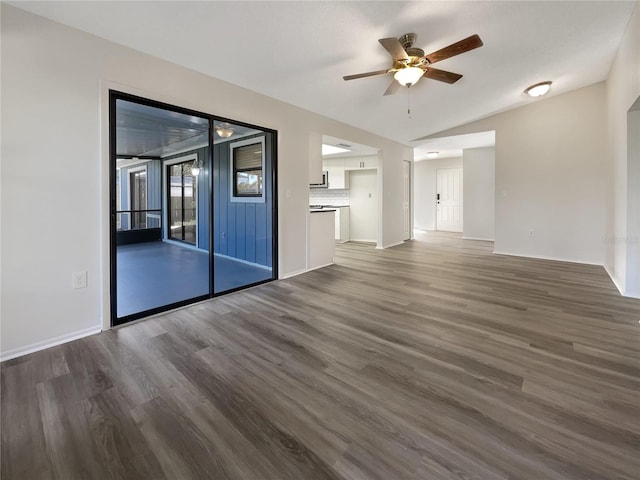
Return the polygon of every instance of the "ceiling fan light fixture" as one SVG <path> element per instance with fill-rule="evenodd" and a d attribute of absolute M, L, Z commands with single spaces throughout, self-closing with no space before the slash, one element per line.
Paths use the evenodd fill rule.
<path fill-rule="evenodd" d="M 222 138 L 227 138 L 233 135 L 234 131 L 232 127 L 228 124 L 226 123 L 221 123 L 217 125 L 215 129 L 218 136 Z"/>
<path fill-rule="evenodd" d="M 537 97 L 545 95 L 550 89 L 552 82 L 550 81 L 544 81 L 546 82 L 541 82 L 533 85 L 527 88 L 524 92 L 532 97 Z"/>
<path fill-rule="evenodd" d="M 432 152 L 427 152 L 426 156 L 430 159 L 437 158 L 439 154 L 439 152 L 437 151 L 430 151 Z"/>
<path fill-rule="evenodd" d="M 408 67 L 397 71 L 394 75 L 394 77 L 401 85 L 406 86 L 411 86 L 416 84 L 424 74 L 424 70 L 420 68 L 416 67 Z"/>

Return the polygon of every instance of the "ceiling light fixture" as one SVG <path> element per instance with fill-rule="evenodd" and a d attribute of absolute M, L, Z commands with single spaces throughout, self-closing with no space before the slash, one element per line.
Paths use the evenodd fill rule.
<path fill-rule="evenodd" d="M 219 137 L 223 138 L 227 138 L 233 135 L 234 131 L 232 127 L 227 123 L 221 123 L 216 126 L 216 132 Z"/>
<path fill-rule="evenodd" d="M 430 151 L 432 152 L 427 152 L 427 158 L 434 159 L 432 158 L 437 158 L 439 154 L 439 152 L 435 151 Z"/>
<path fill-rule="evenodd" d="M 425 73 L 421 68 L 415 67 L 408 67 L 397 71 L 394 75 L 394 77 L 401 85 L 409 87 L 416 84 Z"/>
<path fill-rule="evenodd" d="M 197 158 L 193 163 L 191 167 L 191 172 L 193 176 L 198 176 L 201 171 L 202 167 L 202 166 L 199 160 Z"/>
<path fill-rule="evenodd" d="M 550 81 L 544 81 L 546 82 L 541 82 L 533 85 L 527 88 L 524 92 L 525 93 L 532 97 L 537 97 L 545 95 L 550 89 L 552 82 Z"/>

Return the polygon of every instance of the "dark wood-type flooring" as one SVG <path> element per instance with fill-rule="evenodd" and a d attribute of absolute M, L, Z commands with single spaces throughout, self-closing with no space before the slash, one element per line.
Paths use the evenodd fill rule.
<path fill-rule="evenodd" d="M 2 363 L 1 479 L 290 479 L 301 480 L 324 479 L 640 479 L 640 301 L 620 297 L 602 267 L 493 255 L 491 242 L 462 241 L 457 235 L 432 234 L 384 251 L 360 243 L 339 246 L 336 265 L 241 292 Z"/>

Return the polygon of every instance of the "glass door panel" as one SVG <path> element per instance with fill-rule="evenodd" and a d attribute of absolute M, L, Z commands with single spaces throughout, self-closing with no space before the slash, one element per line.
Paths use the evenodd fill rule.
<path fill-rule="evenodd" d="M 169 224 L 168 235 L 169 239 L 183 241 L 195 245 L 196 243 L 197 221 L 197 177 L 193 175 L 191 170 L 192 161 L 171 165 L 167 167 L 168 174 L 169 190 L 168 206 L 169 210 Z"/>
<path fill-rule="evenodd" d="M 138 170 L 130 173 L 130 180 L 131 196 L 130 200 L 131 218 L 131 229 L 141 229 L 146 228 L 146 215 L 147 203 L 146 199 L 147 185 L 147 181 L 146 170 Z"/>
<path fill-rule="evenodd" d="M 275 220 L 274 201 L 275 197 L 274 180 L 275 171 L 274 134 L 270 132 L 229 123 L 214 122 L 215 137 L 213 160 L 213 184 L 214 256 L 213 260 L 214 282 L 214 293 L 220 293 L 241 288 L 275 278 L 273 233 Z"/>

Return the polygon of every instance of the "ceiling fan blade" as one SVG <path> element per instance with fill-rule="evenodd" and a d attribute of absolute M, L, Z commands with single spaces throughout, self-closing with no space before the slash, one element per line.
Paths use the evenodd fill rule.
<path fill-rule="evenodd" d="M 406 60 L 409 58 L 407 54 L 402 45 L 397 38 L 386 38 L 378 40 L 381 45 L 390 53 L 394 61 L 402 60 Z"/>
<path fill-rule="evenodd" d="M 425 56 L 426 59 L 432 64 L 443 60 L 466 52 L 482 46 L 483 42 L 477 34 L 476 34 L 457 42 Z"/>
<path fill-rule="evenodd" d="M 375 71 L 364 73 L 351 75 L 343 76 L 343 79 L 346 81 L 355 79 L 362 78 L 379 75 L 388 73 L 389 69 Z"/>
<path fill-rule="evenodd" d="M 382 96 L 386 96 L 396 94 L 400 88 L 401 85 L 394 79 Z"/>
<path fill-rule="evenodd" d="M 425 72 L 423 76 L 432 79 L 444 82 L 450 84 L 457 82 L 462 76 L 462 75 L 450 72 L 429 67 L 427 67 Z"/>

